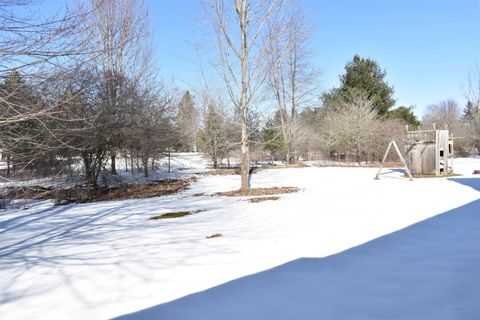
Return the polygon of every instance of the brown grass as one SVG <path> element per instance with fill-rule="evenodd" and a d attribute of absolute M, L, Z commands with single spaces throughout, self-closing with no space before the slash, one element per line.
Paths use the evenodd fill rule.
<path fill-rule="evenodd" d="M 292 187 L 272 187 L 270 188 L 254 188 L 242 190 L 237 190 L 225 192 L 218 192 L 217 195 L 222 196 L 227 196 L 231 197 L 238 196 L 261 196 L 281 194 L 291 193 L 298 192 L 300 188 Z"/>
<path fill-rule="evenodd" d="M 192 214 L 188 211 L 179 211 L 177 212 L 171 212 L 149 218 L 151 220 L 169 219 L 174 218 L 182 217 Z"/>
<path fill-rule="evenodd" d="M 258 197 L 249 199 L 249 202 L 253 203 L 257 203 L 267 201 L 271 201 L 278 200 L 281 198 L 277 196 L 268 196 L 266 197 Z"/>
<path fill-rule="evenodd" d="M 32 199 L 36 200 L 51 199 L 51 194 L 54 188 L 49 188 L 38 186 L 33 186 L 31 187 L 7 187 L 5 191 L 6 191 L 6 198 L 11 199 Z"/>
<path fill-rule="evenodd" d="M 200 209 L 202 210 L 188 211 L 182 211 L 170 212 L 152 217 L 148 219 L 150 220 L 156 220 L 167 219 L 183 217 L 189 215 L 205 211 L 204 209 Z"/>

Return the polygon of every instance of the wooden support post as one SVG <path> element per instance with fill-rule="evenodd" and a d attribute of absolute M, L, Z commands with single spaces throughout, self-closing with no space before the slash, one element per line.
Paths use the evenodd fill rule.
<path fill-rule="evenodd" d="M 385 161 L 390 151 L 392 144 L 392 142 L 390 142 L 385 153 L 379 169 L 375 177 L 376 180 L 379 180 L 379 176 L 383 167 Z"/>
<path fill-rule="evenodd" d="M 382 169 L 383 169 L 384 162 L 385 162 L 388 155 L 393 144 L 398 156 L 404 165 L 406 172 L 410 179 L 410 181 L 413 181 L 413 178 L 407 165 L 405 160 L 402 155 L 395 141 L 392 140 L 389 144 L 387 148 L 386 152 L 381 163 L 381 165 L 375 177 L 376 180 L 378 180 Z"/>

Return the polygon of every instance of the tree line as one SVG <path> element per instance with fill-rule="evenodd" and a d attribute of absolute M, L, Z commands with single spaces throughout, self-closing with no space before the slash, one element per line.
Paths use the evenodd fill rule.
<path fill-rule="evenodd" d="M 200 53 L 208 57 L 208 65 L 202 67 L 210 70 L 194 88 L 182 93 L 170 83 L 159 80 L 161 75 L 152 61 L 153 53 L 147 7 L 142 0 L 85 0 L 72 10 L 65 10 L 56 16 L 47 19 L 33 14 L 36 2 L 7 0 L 0 3 L 0 148 L 5 165 L 1 175 L 6 179 L 23 176 L 46 176 L 67 174 L 80 169 L 89 185 L 97 186 L 100 174 L 116 175 L 118 163 L 131 172 L 140 171 L 147 177 L 156 168 L 156 160 L 173 151 L 200 151 L 209 156 L 215 169 L 231 161 L 239 162 L 242 176 L 241 189 L 249 188 L 249 171 L 252 160 L 282 160 L 291 165 L 302 159 L 321 158 L 350 161 L 378 161 L 390 139 L 402 140 L 406 123 L 412 127 L 448 126 L 461 139 L 457 146 L 459 152 L 465 154 L 477 152 L 480 145 L 478 81 L 471 81 L 468 106 L 461 112 L 454 101 L 448 100 L 428 107 L 425 116 L 419 121 L 413 112 L 414 106 L 395 106 L 394 88 L 386 80 L 386 71 L 373 59 L 355 55 L 346 65 L 338 87 L 325 92 L 321 91 L 321 72 L 314 66 L 314 51 L 310 46 L 313 27 L 299 1 L 287 0 L 199 0 L 203 10 L 205 35 L 201 40 L 209 50 Z"/>

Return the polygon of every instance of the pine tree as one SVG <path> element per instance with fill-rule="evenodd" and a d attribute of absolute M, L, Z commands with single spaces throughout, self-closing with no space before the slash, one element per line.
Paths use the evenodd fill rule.
<path fill-rule="evenodd" d="M 205 119 L 204 129 L 201 136 L 201 140 L 204 152 L 209 155 L 212 160 L 214 168 L 218 168 L 220 163 L 228 154 L 232 150 L 232 145 L 230 141 L 230 130 L 224 118 L 213 104 L 209 104 Z"/>
<path fill-rule="evenodd" d="M 7 121 L 0 129 L 0 147 L 6 157 L 8 162 L 12 162 L 18 165 L 26 166 L 27 165 L 32 166 L 39 161 L 39 150 L 43 144 L 45 138 L 44 129 L 40 122 L 38 121 L 41 116 L 39 109 L 41 103 L 35 96 L 34 92 L 26 82 L 18 71 L 14 70 L 5 78 L 3 84 L 0 85 L 0 119 L 14 119 L 14 121 Z M 47 122 L 44 118 L 43 123 Z"/>
<path fill-rule="evenodd" d="M 476 110 L 475 106 L 472 101 L 468 101 L 466 106 L 465 107 L 463 112 L 462 117 L 464 120 L 472 120 L 474 117 L 475 111 L 479 112 Z"/>
<path fill-rule="evenodd" d="M 420 122 L 415 115 L 412 110 L 413 110 L 413 106 L 408 107 L 402 106 L 399 107 L 394 109 L 387 112 L 386 117 L 386 119 L 398 119 L 403 121 L 410 126 L 414 128 L 420 126 Z"/>
<path fill-rule="evenodd" d="M 368 58 L 363 58 L 356 54 L 352 60 L 345 65 L 345 74 L 340 76 L 341 86 L 323 95 L 324 105 L 338 105 L 338 102 L 343 100 L 344 97 L 352 93 L 366 93 L 368 99 L 373 101 L 373 108 L 377 111 L 379 116 L 384 116 L 395 103 L 395 99 L 393 98 L 394 90 L 385 80 L 386 71 L 382 69 L 376 61 Z"/>
<path fill-rule="evenodd" d="M 196 147 L 196 138 L 199 126 L 199 116 L 198 112 L 195 107 L 193 99 L 189 91 L 186 91 L 181 100 L 178 106 L 178 110 L 177 115 L 176 124 L 178 132 L 178 148 L 183 151 L 195 151 Z"/>

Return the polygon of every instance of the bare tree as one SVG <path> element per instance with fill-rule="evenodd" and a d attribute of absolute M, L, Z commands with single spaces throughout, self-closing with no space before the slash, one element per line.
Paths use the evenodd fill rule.
<path fill-rule="evenodd" d="M 61 77 L 69 72 L 72 65 L 71 61 L 83 58 L 86 54 L 80 42 L 73 41 L 75 35 L 79 33 L 78 22 L 78 16 L 75 12 L 59 9 L 56 15 L 48 17 L 35 13 L 43 1 L 17 0 L 2 0 L 0 4 L 0 76 L 4 81 L 0 95 L 0 147 L 10 160 L 15 158 L 14 168 L 19 166 L 23 168 L 30 167 L 34 163 L 51 155 L 52 147 L 50 140 L 55 140 L 50 129 L 50 124 L 55 122 L 55 117 L 62 111 L 58 108 L 62 103 L 57 95 L 49 95 L 44 90 L 53 79 Z M 10 163 L 7 167 L 7 173 L 10 169 Z M 14 78 L 21 79 L 15 83 Z M 26 88 L 28 92 L 28 98 L 25 94 Z"/>
<path fill-rule="evenodd" d="M 151 167 L 154 171 L 154 159 L 160 157 L 168 148 L 172 147 L 175 141 L 173 137 L 174 131 L 172 118 L 173 103 L 175 96 L 163 83 L 155 82 L 151 82 L 149 86 L 142 88 L 136 88 L 136 92 L 132 93 L 131 104 L 131 113 L 127 127 L 125 128 L 128 138 L 126 142 L 126 146 L 132 157 L 135 155 L 140 159 L 145 177 L 149 176 L 149 160 L 153 163 Z"/>
<path fill-rule="evenodd" d="M 466 94 L 466 97 L 468 101 L 462 116 L 463 128 L 464 142 L 467 148 L 475 150 L 478 153 L 480 153 L 480 68 L 476 68 L 475 70 L 470 73 L 468 81 L 468 90 Z"/>
<path fill-rule="evenodd" d="M 373 107 L 373 100 L 369 98 L 367 94 L 360 91 L 353 90 L 343 96 L 337 103 L 340 105 L 331 105 L 325 110 L 320 126 L 324 150 L 344 154 L 348 160 L 348 155 L 354 155 L 355 161 L 359 162 L 363 160 L 378 160 L 388 143 L 393 139 L 398 140 L 403 136 L 403 126 L 398 120 L 385 120 L 378 117 L 378 113 Z"/>
<path fill-rule="evenodd" d="M 15 69 L 28 78 L 39 78 L 43 75 L 44 67 L 63 67 L 65 57 L 81 56 L 86 53 L 80 49 L 79 43 L 72 43 L 72 37 L 79 32 L 77 12 L 58 8 L 58 13 L 47 18 L 37 13 L 44 1 L 30 0 L 0 0 L 0 76 L 3 77 Z"/>
<path fill-rule="evenodd" d="M 127 100 L 127 96 L 133 85 L 137 85 L 145 74 L 150 60 L 151 51 L 149 40 L 148 15 L 143 0 L 89 0 L 90 8 L 84 14 L 85 35 L 91 39 L 91 43 L 94 47 L 92 61 L 94 67 L 103 83 L 102 97 L 102 103 L 107 110 L 109 115 L 104 126 L 108 128 L 108 132 L 106 144 L 110 152 L 112 173 L 116 173 L 116 153 L 121 149 L 125 139 L 122 129 L 124 125 L 126 107 L 122 102 Z"/>
<path fill-rule="evenodd" d="M 461 112 L 457 103 L 457 102 L 451 99 L 450 99 L 439 102 L 438 104 L 434 104 L 427 106 L 425 113 L 422 119 L 422 127 L 426 127 L 431 128 L 435 124 L 439 129 L 443 129 L 446 127 L 455 134 L 461 130 L 461 125 L 460 120 L 461 116 Z"/>
<path fill-rule="evenodd" d="M 231 101 L 237 110 L 240 122 L 241 134 L 241 190 L 250 188 L 249 177 L 249 142 L 248 119 L 252 106 L 258 99 L 268 74 L 266 59 L 268 52 L 268 24 L 279 18 L 283 8 L 289 0 L 203 0 L 204 7 L 207 14 L 207 20 L 210 28 L 213 32 L 213 41 L 218 54 L 217 68 L 226 86 Z"/>
<path fill-rule="evenodd" d="M 298 116 L 302 109 L 311 105 L 316 100 L 318 85 L 317 79 L 319 74 L 312 65 L 311 56 L 307 49 L 307 42 L 311 34 L 311 29 L 301 7 L 295 5 L 288 13 L 286 27 L 282 33 L 278 23 L 286 23 L 282 21 L 273 21 L 277 24 L 270 24 L 270 73 L 269 84 L 274 96 L 280 116 L 281 131 L 283 136 L 285 152 L 285 162 L 294 163 L 298 155 L 298 145 L 304 131 Z"/>

